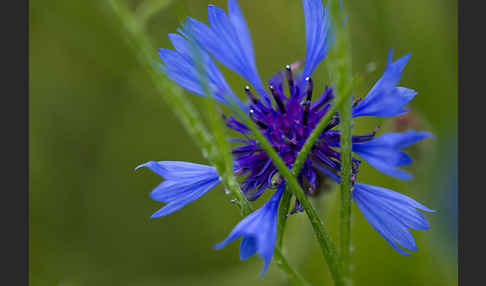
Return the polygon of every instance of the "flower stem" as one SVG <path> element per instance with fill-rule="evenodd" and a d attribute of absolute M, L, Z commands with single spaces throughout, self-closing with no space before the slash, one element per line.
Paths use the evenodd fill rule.
<path fill-rule="evenodd" d="M 288 262 L 285 257 L 282 253 L 281 248 L 276 246 L 275 248 L 274 255 L 274 259 L 276 263 L 280 269 L 286 276 L 289 281 L 294 285 L 299 286 L 305 286 L 309 285 L 303 278 L 299 273 L 292 269 L 288 263 Z"/>
<path fill-rule="evenodd" d="M 216 107 L 216 102 L 212 96 L 209 84 L 208 76 L 203 63 L 201 51 L 193 40 L 189 38 L 188 41 L 194 56 L 196 68 L 202 85 L 205 98 L 207 112 L 214 136 L 214 143 L 209 157 L 213 158 L 213 164 L 222 178 L 224 185 L 235 198 L 235 202 L 239 207 L 241 215 L 245 216 L 252 212 L 252 208 L 251 205 L 244 194 L 241 190 L 237 181 L 233 173 L 233 159 L 231 155 L 230 147 L 221 116 Z"/>
<path fill-rule="evenodd" d="M 277 234 L 276 245 L 281 248 L 282 248 L 283 244 L 283 236 L 285 229 L 287 218 L 288 212 L 289 214 L 289 209 L 292 196 L 292 192 L 288 189 L 288 185 L 285 189 L 280 202 L 278 214 L 277 229 Z"/>
<path fill-rule="evenodd" d="M 345 16 L 342 6 L 336 1 L 331 2 L 331 14 L 336 32 L 336 46 L 328 62 L 328 65 L 331 77 L 336 84 L 336 95 L 344 100 L 339 109 L 340 119 L 340 139 L 341 167 L 340 174 L 341 178 L 340 191 L 341 198 L 340 211 L 340 252 L 342 260 L 343 272 L 348 286 L 351 284 L 351 226 L 351 198 L 352 184 L 351 180 L 352 172 L 352 97 L 351 90 L 353 85 L 351 55 L 349 36 L 349 26 L 345 22 Z"/>
<path fill-rule="evenodd" d="M 132 47 L 137 58 L 141 65 L 145 67 L 143 70 L 147 72 L 157 92 L 172 108 L 188 133 L 193 137 L 195 142 L 201 147 L 203 156 L 209 160 L 208 156 L 211 152 L 212 141 L 211 137 L 206 129 L 202 124 L 198 113 L 189 100 L 185 97 L 181 88 L 164 79 L 161 72 L 158 68 L 152 65 L 158 62 L 156 55 L 156 49 L 153 48 L 147 35 L 137 29 L 137 21 L 128 8 L 117 0 L 107 0 L 111 8 L 125 30 L 122 34 L 125 35 L 128 44 Z"/>
<path fill-rule="evenodd" d="M 329 123 L 331 119 L 334 114 L 346 101 L 346 97 L 337 97 L 336 103 L 334 104 L 326 114 L 319 122 L 311 133 L 308 138 L 299 152 L 295 162 L 293 165 L 292 172 L 297 175 L 301 170 L 306 159 L 314 144 L 322 133 L 324 129 Z"/>
<path fill-rule="evenodd" d="M 340 286 L 344 285 L 344 279 L 342 273 L 342 269 L 337 252 L 326 230 L 322 221 L 306 196 L 293 173 L 292 173 L 268 140 L 260 131 L 254 122 L 243 112 L 237 109 L 235 109 L 251 130 L 262 148 L 272 160 L 279 172 L 284 178 L 289 188 L 300 202 L 309 218 L 322 252 L 327 262 L 333 279 L 336 285 Z"/>
<path fill-rule="evenodd" d="M 338 98 L 337 102 L 336 102 L 326 114 L 319 122 L 310 135 L 299 152 L 291 171 L 294 176 L 300 173 L 309 153 L 324 129 L 329 123 L 332 117 L 341 105 L 345 102 L 345 98 Z M 277 244 L 282 245 L 283 241 L 283 235 L 285 230 L 286 220 L 291 200 L 291 191 L 286 189 L 281 201 L 279 209 L 278 219 L 278 223 Z"/>
<path fill-rule="evenodd" d="M 160 12 L 169 6 L 174 0 L 143 0 L 134 12 L 136 17 L 138 26 L 136 26 L 139 30 L 144 29 L 147 23 L 150 19 L 153 16 L 157 13 Z"/>

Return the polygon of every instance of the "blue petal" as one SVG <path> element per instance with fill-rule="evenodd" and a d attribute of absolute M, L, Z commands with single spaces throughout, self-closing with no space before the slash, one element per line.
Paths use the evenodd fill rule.
<path fill-rule="evenodd" d="M 262 83 L 257 71 L 252 44 L 246 23 L 236 0 L 229 0 L 229 16 L 221 9 L 213 5 L 208 5 L 208 17 L 210 26 L 189 17 L 187 23 L 194 32 L 194 36 L 199 45 L 224 65 L 236 72 L 249 81 L 263 98 L 268 105 L 271 105 L 271 100 Z"/>
<path fill-rule="evenodd" d="M 364 215 L 370 223 L 381 236 L 397 251 L 403 255 L 408 256 L 410 256 L 410 254 L 404 251 L 393 241 L 391 237 L 392 236 L 391 234 L 386 228 L 382 227 L 382 225 L 379 220 L 375 219 L 375 218 L 374 214 L 370 213 L 368 206 L 361 201 L 359 197 L 355 196 L 353 196 L 354 200 Z"/>
<path fill-rule="evenodd" d="M 167 205 L 162 208 L 151 216 L 152 218 L 165 216 L 183 207 L 189 203 L 199 198 L 220 183 L 220 178 L 214 167 L 187 162 L 165 161 L 157 162 L 151 161 L 144 164 L 137 166 L 136 170 L 142 167 L 146 167 L 167 180 L 160 184 L 151 192 L 150 197 L 155 200 L 167 203 Z"/>
<path fill-rule="evenodd" d="M 340 184 L 340 176 L 334 173 L 330 170 L 322 165 L 319 161 L 315 160 L 312 161 L 312 166 L 330 178 L 337 183 Z"/>
<path fill-rule="evenodd" d="M 373 194 L 374 193 L 368 193 L 367 200 L 377 206 L 378 206 L 404 222 L 404 224 L 413 229 L 425 230 L 429 228 L 429 224 L 425 218 L 418 210 L 414 208 L 409 206 L 408 204 L 404 204 L 388 200 L 384 200 L 380 197 Z"/>
<path fill-rule="evenodd" d="M 358 184 L 366 189 L 367 194 L 374 195 L 379 197 L 383 200 L 387 200 L 389 202 L 393 202 L 398 203 L 404 205 L 408 205 L 414 208 L 429 212 L 435 212 L 435 210 L 430 209 L 407 196 L 397 192 L 381 187 L 369 185 L 362 184 L 356 183 Z"/>
<path fill-rule="evenodd" d="M 162 71 L 171 79 L 187 90 L 201 96 L 205 96 L 204 90 L 200 78 L 199 72 L 196 65 L 195 54 L 195 49 L 200 49 L 195 42 L 192 47 L 188 40 L 177 34 L 169 34 L 169 38 L 176 51 L 165 49 L 159 49 L 159 54 L 164 64 Z M 246 111 L 246 107 L 241 102 L 228 85 L 221 72 L 217 66 L 205 51 L 199 50 L 208 80 L 211 95 L 217 100 L 229 106 L 230 104 L 226 97 L 228 96 L 236 103 Z M 190 38 L 192 32 L 188 29 L 184 35 Z"/>
<path fill-rule="evenodd" d="M 197 78 L 197 74 L 195 66 L 180 54 L 172 50 L 168 49 L 159 49 L 159 55 L 164 64 L 162 67 L 162 71 L 171 79 L 182 87 L 190 92 L 203 96 L 202 88 L 198 79 Z"/>
<path fill-rule="evenodd" d="M 261 274 L 262 277 L 268 268 L 272 258 L 275 245 L 277 226 L 278 207 L 283 193 L 284 185 L 281 185 L 271 198 L 260 208 L 249 215 L 237 224 L 225 240 L 219 243 L 214 246 L 215 249 L 220 249 L 224 247 L 229 243 L 240 237 L 243 237 L 240 248 L 240 257 L 242 260 L 250 257 L 256 252 L 260 257 L 264 259 L 264 265 Z"/>
<path fill-rule="evenodd" d="M 150 197 L 154 200 L 162 202 L 168 203 L 179 198 L 195 191 L 202 192 L 206 192 L 214 187 L 220 183 L 219 177 L 210 175 L 205 177 L 191 178 L 183 178 L 177 179 L 167 180 L 158 185 L 150 194 Z"/>
<path fill-rule="evenodd" d="M 353 143 L 352 150 L 357 154 L 378 170 L 385 174 L 404 180 L 409 180 L 413 177 L 411 174 L 398 168 L 398 167 L 408 165 L 412 163 L 412 159 L 405 153 L 400 150 L 426 138 L 434 137 L 430 132 L 419 132 L 412 130 L 402 133 L 388 133 L 366 142 Z"/>
<path fill-rule="evenodd" d="M 405 225 L 402 224 L 400 220 L 399 220 L 385 209 L 381 208 L 381 205 L 377 205 L 374 201 L 368 200 L 367 196 L 362 194 L 361 186 L 356 186 L 357 190 L 355 196 L 360 203 L 361 208 L 365 207 L 368 221 L 376 228 L 380 228 L 384 233 L 388 233 L 390 239 L 394 240 L 400 245 L 405 248 L 411 250 L 417 250 L 416 244 L 412 235 Z"/>
<path fill-rule="evenodd" d="M 188 162 L 176 161 L 161 161 L 157 162 L 153 161 L 148 162 L 140 165 L 135 168 L 135 171 L 143 167 L 146 167 L 162 177 L 168 180 L 176 180 L 180 178 L 190 178 L 203 176 L 208 177 L 217 177 L 218 175 L 215 168 L 211 166 Z"/>
<path fill-rule="evenodd" d="M 394 150 L 383 148 L 374 148 L 354 147 L 353 143 L 353 151 L 361 157 L 372 166 L 376 169 L 385 174 L 402 180 L 410 180 L 414 177 L 409 173 L 396 167 L 401 166 L 408 165 L 410 161 L 408 159 L 406 164 L 404 158 L 409 158 L 406 154 L 398 150 Z"/>
<path fill-rule="evenodd" d="M 239 5 L 236 0 L 228 0 L 228 11 L 229 19 L 233 26 L 236 31 L 236 35 L 238 38 L 247 59 L 255 59 L 254 54 L 252 42 L 250 34 L 245 20 Z M 252 65 L 255 66 L 255 64 L 253 61 Z"/>
<path fill-rule="evenodd" d="M 309 77 L 320 62 L 323 60 L 327 53 L 329 48 L 331 37 L 331 27 L 328 7 L 324 8 L 321 0 L 302 0 L 303 7 L 306 24 L 306 54 L 305 67 L 303 73 L 303 78 Z"/>
<path fill-rule="evenodd" d="M 396 250 L 402 254 L 408 256 L 409 254 L 401 249 L 400 246 L 410 250 L 417 250 L 416 244 L 414 239 L 408 228 L 417 229 L 428 229 L 428 223 L 421 213 L 416 210 L 416 208 L 428 211 L 432 211 L 419 203 L 408 197 L 399 193 L 380 187 L 357 183 L 356 182 L 353 191 L 353 198 L 356 203 L 367 219 L 379 234 Z"/>
<path fill-rule="evenodd" d="M 353 108 L 353 117 L 364 116 L 391 117 L 408 112 L 404 108 L 413 98 L 417 93 L 411 89 L 396 86 L 400 79 L 404 68 L 411 55 L 409 54 L 393 62 L 393 50 L 390 50 L 388 59 L 388 63 L 384 73 L 367 95 L 358 105 Z"/>
<path fill-rule="evenodd" d="M 200 187 L 191 192 L 172 201 L 171 201 L 165 206 L 151 216 L 151 218 L 163 217 L 176 211 L 193 201 L 196 200 L 202 196 L 215 186 L 219 184 L 219 181 L 216 181 L 211 184 L 205 185 L 204 187 Z"/>
<path fill-rule="evenodd" d="M 240 260 L 244 260 L 252 256 L 256 253 L 257 249 L 257 242 L 255 238 L 253 237 L 245 237 L 241 240 L 240 249 Z"/>
<path fill-rule="evenodd" d="M 434 138 L 433 134 L 429 132 L 421 131 L 410 130 L 402 133 L 389 133 L 383 136 L 382 140 L 383 144 L 389 145 L 395 148 L 405 148 L 410 146 L 426 138 Z"/>

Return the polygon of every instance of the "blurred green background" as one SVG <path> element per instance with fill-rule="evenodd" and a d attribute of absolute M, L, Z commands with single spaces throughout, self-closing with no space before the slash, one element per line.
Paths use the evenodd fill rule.
<path fill-rule="evenodd" d="M 184 130 L 172 111 L 155 91 L 143 67 L 137 62 L 135 53 L 125 41 L 125 33 L 104 0 L 71 1 L 37 0 L 30 3 L 30 285 L 287 285 L 276 267 L 271 267 L 264 280 L 257 278 L 263 261 L 255 257 L 243 262 L 239 261 L 238 242 L 217 252 L 211 246 L 222 240 L 240 219 L 238 211 L 219 187 L 182 210 L 162 219 L 149 220 L 150 215 L 163 205 L 149 199 L 148 194 L 162 179 L 147 170 L 134 172 L 134 166 L 150 160 L 181 160 L 205 163 L 196 145 Z M 355 121 L 355 132 L 364 132 L 381 124 L 381 132 L 413 128 L 432 131 L 437 137 L 409 149 L 416 162 L 408 168 L 416 177 L 412 182 L 401 182 L 382 175 L 364 163 L 359 177 L 362 182 L 388 187 L 416 199 L 439 212 L 426 215 L 433 227 L 428 231 L 413 231 L 420 251 L 406 258 L 393 250 L 366 221 L 355 205 L 353 209 L 353 272 L 355 285 L 457 285 L 457 143 L 457 2 L 452 0 L 406 1 L 373 0 L 365 1 L 344 1 L 350 15 L 349 22 L 352 31 L 353 71 L 361 74 L 363 79 L 356 91 L 363 97 L 383 72 L 389 47 L 394 48 L 396 57 L 412 52 L 400 84 L 420 92 L 410 106 L 412 113 L 398 120 L 369 118 Z M 305 58 L 304 19 L 300 0 L 239 0 L 252 35 L 259 70 L 262 78 L 267 78 L 286 64 Z M 304 213 L 289 218 L 285 250 L 291 262 L 315 285 L 332 285 L 328 271 Z M 170 47 L 166 34 L 175 31 L 182 19 L 190 16 L 206 21 L 206 6 L 211 3 L 226 8 L 226 1 L 174 0 L 148 20 L 147 29 L 156 47 Z M 334 190 L 314 201 L 335 241 L 338 237 L 338 193 Z M 323 88 L 328 78 L 325 64 L 321 64 L 313 77 L 318 87 Z M 230 83 L 239 94 L 246 82 L 224 69 Z M 137 9 L 142 1 L 125 0 L 131 9 Z M 200 104 L 199 98 L 191 96 L 195 104 Z"/>

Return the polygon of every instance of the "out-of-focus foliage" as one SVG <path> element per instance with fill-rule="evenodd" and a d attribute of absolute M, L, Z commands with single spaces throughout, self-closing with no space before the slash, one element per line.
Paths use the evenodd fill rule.
<path fill-rule="evenodd" d="M 277 268 L 271 268 L 264 280 L 257 278 L 262 262 L 257 257 L 240 263 L 237 243 L 219 251 L 211 249 L 214 243 L 222 240 L 240 219 L 238 211 L 219 187 L 178 212 L 162 219 L 148 219 L 160 204 L 149 199 L 148 192 L 162 180 L 148 171 L 133 172 L 135 166 L 149 160 L 183 160 L 205 163 L 195 143 L 191 141 L 172 112 L 156 94 L 149 80 L 124 40 L 124 34 L 105 2 L 100 0 L 74 1 L 36 0 L 30 4 L 30 285 L 237 285 L 286 285 Z M 439 211 L 428 216 L 432 228 L 428 231 L 413 231 L 420 251 L 410 257 L 404 257 L 395 252 L 372 228 L 354 205 L 352 233 L 355 285 L 457 285 L 457 277 L 455 196 L 457 185 L 454 180 L 457 161 L 454 143 L 457 137 L 457 3 L 453 1 L 418 1 L 354 0 L 345 2 L 348 8 L 354 71 L 363 77 L 355 93 L 365 95 L 384 69 L 388 48 L 394 48 L 397 57 L 411 51 L 412 57 L 404 72 L 401 84 L 420 92 L 412 102 L 410 115 L 397 120 L 368 118 L 355 125 L 355 132 L 365 132 L 381 124 L 381 132 L 414 128 L 433 132 L 437 137 L 409 149 L 416 162 L 408 169 L 416 176 L 413 182 L 401 182 L 383 175 L 363 163 L 359 181 L 395 189 Z M 305 57 L 304 20 L 300 0 L 239 0 L 251 31 L 260 74 L 266 79 L 285 65 Z M 305 214 L 290 217 L 285 243 L 290 262 L 316 285 L 330 285 L 330 277 Z M 207 3 L 225 7 L 227 1 L 175 0 L 151 17 L 146 26 L 157 47 L 170 47 L 167 37 L 187 15 L 206 21 Z M 338 228 L 338 198 L 337 189 L 313 201 L 320 210 L 335 241 Z M 245 82 L 225 69 L 229 83 L 240 96 Z M 323 88 L 329 78 L 323 63 L 314 77 L 317 88 Z M 127 1 L 134 12 L 142 1 Z M 199 98 L 193 96 L 195 106 L 205 106 Z"/>

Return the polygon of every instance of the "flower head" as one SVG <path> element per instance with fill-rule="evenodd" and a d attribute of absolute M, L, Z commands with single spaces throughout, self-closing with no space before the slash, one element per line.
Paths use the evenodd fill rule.
<path fill-rule="evenodd" d="M 327 9 L 322 4 L 321 0 L 302 0 L 305 18 L 306 50 L 304 68 L 300 69 L 301 62 L 287 65 L 271 77 L 265 86 L 258 73 L 251 39 L 244 17 L 236 0 L 228 0 L 228 13 L 212 4 L 208 8 L 209 25 L 188 17 L 176 34 L 168 35 L 176 51 L 160 48 L 159 53 L 164 64 L 162 69 L 166 75 L 188 91 L 204 96 L 204 89 L 198 75 L 195 58 L 189 47 L 189 41 L 200 50 L 209 85 L 210 96 L 221 103 L 247 112 L 289 168 L 293 165 L 301 148 L 319 122 L 331 109 L 335 95 L 332 87 L 327 87 L 319 94 L 314 88 L 313 71 L 325 57 L 334 40 Z M 237 116 L 223 116 L 227 126 L 242 136 L 231 141 L 239 143 L 232 151 L 234 158 L 234 175 L 241 177 L 241 189 L 250 201 L 256 200 L 267 190 L 277 189 L 270 200 L 262 207 L 242 220 L 224 241 L 215 247 L 220 248 L 239 237 L 243 237 L 240 250 L 241 258 L 245 259 L 257 252 L 265 261 L 263 275 L 272 257 L 275 241 L 277 211 L 285 181 L 279 174 L 271 159 L 253 137 L 250 129 Z M 358 158 L 352 157 L 353 198 L 374 228 L 399 252 L 405 254 L 395 243 L 411 250 L 417 249 L 408 228 L 427 229 L 428 223 L 416 209 L 431 211 L 407 197 L 386 189 L 355 183 L 361 162 Z M 219 183 L 219 178 L 214 168 L 190 163 L 149 162 L 143 165 L 167 179 L 152 192 L 152 198 L 169 204 L 153 216 L 161 216 L 171 213 L 204 194 Z M 381 172 L 402 179 L 410 179 L 411 175 L 398 168 L 411 163 L 411 159 L 401 149 L 430 136 L 427 132 L 410 131 L 402 133 L 391 133 L 375 138 L 377 129 L 369 133 L 352 136 L 353 152 Z M 386 70 L 364 99 L 358 98 L 353 104 L 353 117 L 367 116 L 390 117 L 407 112 L 404 108 L 417 93 L 413 90 L 397 86 L 410 54 L 393 61 L 393 51 L 389 52 Z M 340 136 L 340 116 L 336 112 L 317 140 L 297 177 L 298 181 L 307 195 L 316 195 L 321 179 L 330 178 L 339 183 L 339 173 L 341 169 Z M 248 99 L 245 104 L 230 88 L 213 59 L 245 78 L 249 85 L 240 89 Z M 291 213 L 302 211 L 301 203 L 297 200 Z"/>

